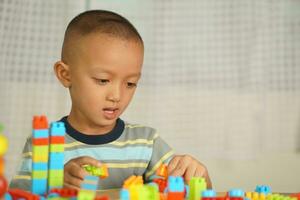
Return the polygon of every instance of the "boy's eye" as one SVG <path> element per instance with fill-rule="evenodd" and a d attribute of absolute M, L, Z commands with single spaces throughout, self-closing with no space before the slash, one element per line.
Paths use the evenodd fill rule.
<path fill-rule="evenodd" d="M 128 88 L 133 88 L 137 86 L 137 84 L 132 82 L 128 82 L 127 85 Z"/>
<path fill-rule="evenodd" d="M 97 83 L 101 85 L 104 85 L 108 83 L 110 81 L 107 79 L 97 79 Z"/>

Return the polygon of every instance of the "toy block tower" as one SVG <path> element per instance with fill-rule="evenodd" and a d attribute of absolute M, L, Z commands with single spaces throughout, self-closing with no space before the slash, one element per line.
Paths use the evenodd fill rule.
<path fill-rule="evenodd" d="M 31 192 L 40 195 L 46 194 L 47 190 L 48 167 L 48 160 L 49 142 L 49 138 L 48 125 L 47 118 L 44 116 L 34 116 L 33 121 L 32 144 L 32 187 Z"/>
<path fill-rule="evenodd" d="M 49 159 L 49 171 L 48 176 L 49 174 L 48 183 L 48 188 L 49 192 L 52 188 L 61 188 L 63 187 L 63 183 L 64 177 L 63 178 L 64 168 L 64 154 L 65 134 L 66 130 L 63 122 L 53 122 L 52 124 L 51 122 L 50 133 L 50 138 Z"/>
<path fill-rule="evenodd" d="M 94 199 L 96 195 L 96 189 L 97 191 L 99 177 L 90 175 L 86 175 L 83 182 L 81 185 L 81 189 L 78 194 L 77 200 L 94 200 Z"/>

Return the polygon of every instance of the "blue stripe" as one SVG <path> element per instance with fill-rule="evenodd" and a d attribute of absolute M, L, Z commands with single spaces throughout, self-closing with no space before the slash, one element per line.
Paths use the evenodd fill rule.
<path fill-rule="evenodd" d="M 111 147 L 100 147 L 90 148 L 78 149 L 67 151 L 65 151 L 65 162 L 73 158 L 81 156 L 89 156 L 94 158 L 98 160 L 123 160 L 121 161 L 130 160 L 150 160 L 152 155 L 152 148 L 148 147 L 138 146 L 136 147 L 115 148 Z"/>
<path fill-rule="evenodd" d="M 35 170 L 39 171 L 42 170 L 48 170 L 48 163 L 46 162 L 33 162 L 32 165 L 32 169 Z"/>
<path fill-rule="evenodd" d="M 28 158 L 24 158 L 22 161 L 22 162 L 19 169 L 18 170 L 18 171 L 25 172 L 31 172 L 32 170 L 32 159 Z"/>
<path fill-rule="evenodd" d="M 43 129 L 39 130 L 33 129 L 32 134 L 32 138 L 47 138 L 49 137 L 49 133 L 48 129 Z"/>

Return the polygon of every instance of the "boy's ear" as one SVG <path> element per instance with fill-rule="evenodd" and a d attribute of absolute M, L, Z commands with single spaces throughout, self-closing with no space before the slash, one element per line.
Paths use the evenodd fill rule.
<path fill-rule="evenodd" d="M 54 70 L 55 74 L 58 79 L 62 84 L 64 87 L 69 88 L 71 85 L 71 75 L 69 66 L 64 63 L 61 61 L 57 61 L 54 65 Z"/>

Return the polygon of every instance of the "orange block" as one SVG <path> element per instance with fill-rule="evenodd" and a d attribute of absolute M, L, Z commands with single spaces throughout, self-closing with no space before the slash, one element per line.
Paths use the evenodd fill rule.
<path fill-rule="evenodd" d="M 4 160 L 1 156 L 0 158 L 0 176 L 3 176 L 4 170 Z"/>
<path fill-rule="evenodd" d="M 163 164 L 157 169 L 156 174 L 156 175 L 164 177 L 166 180 L 168 176 L 168 174 L 167 165 L 165 164 Z"/>
<path fill-rule="evenodd" d="M 143 185 L 143 180 L 142 176 L 137 176 L 133 175 L 131 176 L 124 181 L 123 188 L 127 189 L 132 185 Z"/>
<path fill-rule="evenodd" d="M 33 129 L 47 129 L 49 128 L 48 123 L 46 116 L 34 116 L 33 121 Z"/>

